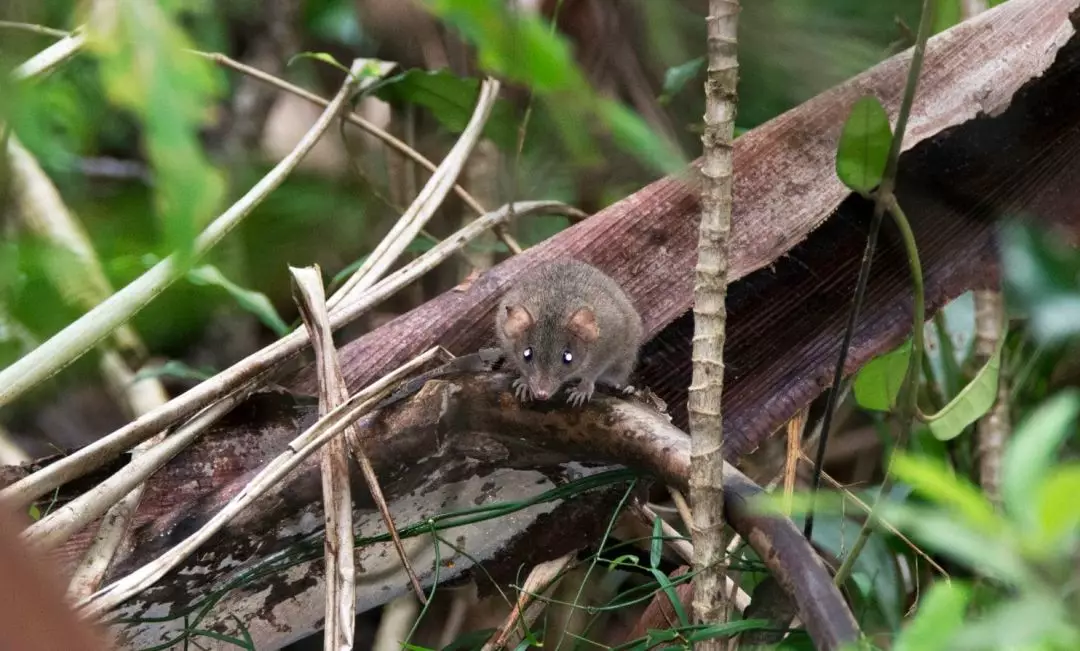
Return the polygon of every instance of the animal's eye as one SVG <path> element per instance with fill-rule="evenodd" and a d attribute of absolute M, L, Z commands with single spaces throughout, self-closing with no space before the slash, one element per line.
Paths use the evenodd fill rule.
<path fill-rule="evenodd" d="M 533 356 L 533 352 L 531 347 L 527 347 L 522 353 L 522 355 L 525 361 L 531 361 Z"/>
<path fill-rule="evenodd" d="M 568 364 L 572 363 L 573 359 L 573 354 L 568 350 L 564 350 L 562 357 L 564 364 Z"/>

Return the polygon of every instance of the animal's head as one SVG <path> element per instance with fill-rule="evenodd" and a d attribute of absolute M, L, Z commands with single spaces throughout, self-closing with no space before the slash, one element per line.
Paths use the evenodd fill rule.
<path fill-rule="evenodd" d="M 595 314 L 591 308 L 583 307 L 576 310 L 566 319 L 538 320 L 525 305 L 506 305 L 501 326 L 511 359 L 526 381 L 533 396 L 540 400 L 546 400 L 556 393 L 565 382 L 575 376 L 589 358 L 592 345 L 600 336 Z"/>

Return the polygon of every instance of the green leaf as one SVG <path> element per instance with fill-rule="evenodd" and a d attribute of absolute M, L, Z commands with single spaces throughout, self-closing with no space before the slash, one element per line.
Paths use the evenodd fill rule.
<path fill-rule="evenodd" d="M 897 451 L 891 463 L 894 476 L 897 480 L 907 484 L 917 493 L 929 501 L 935 503 L 961 517 L 965 524 L 987 534 L 995 534 L 1005 529 L 1005 523 L 983 494 L 969 482 L 957 477 L 951 468 L 940 460 L 912 456 L 901 451 Z"/>
<path fill-rule="evenodd" d="M 954 638 L 950 650 L 963 651 L 981 651 L 989 649 L 1047 651 L 1080 648 L 1080 636 L 1076 627 L 1071 623 L 1072 613 L 1067 612 L 1068 600 L 1059 595 L 1039 590 L 1029 590 L 1016 599 L 1004 600 L 987 609 L 986 613 L 976 621 L 969 621 Z"/>
<path fill-rule="evenodd" d="M 1014 223 L 1003 226 L 1000 232 L 1002 262 L 1008 293 L 1008 303 L 1028 313 L 1030 331 L 1039 343 L 1052 344 L 1080 335 L 1080 253 L 1052 233 Z"/>
<path fill-rule="evenodd" d="M 637 556 L 633 554 L 625 554 L 612 559 L 608 564 L 608 571 L 612 571 L 624 565 L 635 567 L 639 565 Z"/>
<path fill-rule="evenodd" d="M 208 161 L 201 147 L 199 131 L 206 123 L 223 88 L 220 74 L 209 61 L 185 53 L 193 45 L 176 21 L 182 3 L 141 0 L 114 0 L 93 13 L 87 28 L 87 47 L 97 56 L 102 83 L 111 102 L 132 112 L 141 122 L 144 148 L 154 169 L 155 209 L 165 233 L 166 245 L 183 263 L 192 250 L 196 235 L 217 211 L 224 194 L 224 179 Z"/>
<path fill-rule="evenodd" d="M 867 96 L 858 100 L 853 106 L 850 114 L 843 127 L 837 152 L 836 165 L 837 174 L 845 185 L 856 192 L 868 193 L 881 183 L 885 168 L 892 137 L 891 127 L 885 110 L 875 97 Z"/>
<path fill-rule="evenodd" d="M 958 435 L 966 428 L 990 410 L 996 400 L 998 392 L 1001 355 L 1005 339 L 1004 332 L 993 354 L 976 374 L 974 378 L 940 412 L 926 417 L 927 424 L 934 436 L 940 440 L 950 440 Z"/>
<path fill-rule="evenodd" d="M 462 133 L 474 111 L 479 92 L 480 84 L 479 79 L 458 77 L 448 70 L 429 71 L 421 69 L 412 69 L 389 78 L 377 86 L 374 94 L 387 102 L 408 103 L 427 108 L 445 129 L 455 134 Z M 511 106 L 504 100 L 497 100 L 484 129 L 485 135 L 493 140 L 503 151 L 516 151 L 518 121 Z"/>
<path fill-rule="evenodd" d="M 1080 492 L 1080 465 L 1072 464 L 1057 469 L 1050 474 L 1041 485 L 1034 506 L 1037 518 L 1037 530 L 1028 538 L 1035 552 L 1044 556 L 1069 551 L 1080 530 L 1080 499 L 1076 499 Z"/>
<path fill-rule="evenodd" d="M 721 637 L 729 637 L 742 632 L 766 629 L 775 625 L 764 619 L 733 620 L 723 624 L 709 625 L 698 629 L 686 636 L 687 641 L 694 642 Z"/>
<path fill-rule="evenodd" d="M 216 374 L 215 369 L 211 368 L 196 369 L 178 360 L 170 360 L 159 366 L 145 367 L 139 370 L 132 379 L 132 383 L 151 378 L 164 377 L 204 381 Z"/>
<path fill-rule="evenodd" d="M 36 504 L 31 504 L 28 510 L 28 514 L 31 519 L 36 521 L 40 520 L 41 516 L 41 512 Z"/>
<path fill-rule="evenodd" d="M 970 586 L 958 580 L 935 582 L 920 604 L 918 612 L 896 639 L 893 646 L 893 651 L 946 651 L 950 649 L 950 639 L 963 627 L 965 614 L 972 597 L 972 592 Z"/>
<path fill-rule="evenodd" d="M 352 73 L 349 67 L 342 64 L 332 55 L 326 52 L 302 52 L 292 56 L 288 61 L 286 65 L 288 67 L 292 65 L 296 60 L 303 59 L 310 59 L 324 63 L 341 71 L 350 76 Z"/>
<path fill-rule="evenodd" d="M 967 362 L 973 352 L 975 322 L 974 317 L 974 295 L 972 291 L 968 291 L 949 302 L 941 311 L 940 320 L 945 324 L 946 333 L 939 333 L 936 319 L 924 327 L 925 350 L 932 375 L 940 387 L 944 396 L 955 396 L 961 388 L 961 369 Z M 943 342 L 941 334 L 947 336 Z M 946 358 L 947 353 L 952 355 Z"/>
<path fill-rule="evenodd" d="M 853 578 L 866 581 L 866 594 L 872 594 L 878 608 L 891 627 L 895 628 L 900 625 L 903 605 L 901 600 L 903 589 L 896 563 L 884 539 L 877 533 L 872 533 L 862 552 L 855 560 Z M 852 547 L 859 533 L 860 525 L 841 515 L 825 514 L 815 508 L 817 514 L 813 534 L 813 543 L 838 558 L 844 558 Z M 802 526 L 803 518 L 793 518 L 798 526 Z"/>
<path fill-rule="evenodd" d="M 890 411 L 894 405 L 908 368 L 911 352 L 911 343 L 910 339 L 896 349 L 873 359 L 861 368 L 855 377 L 854 392 L 857 404 L 864 408 L 879 411 Z"/>
<path fill-rule="evenodd" d="M 650 548 L 650 567 L 653 569 L 658 569 L 662 558 L 662 553 L 664 538 L 661 518 L 658 516 L 654 518 L 652 536 Z"/>
<path fill-rule="evenodd" d="M 885 503 L 882 507 L 883 519 L 934 551 L 986 576 L 1018 586 L 1030 583 L 1033 579 L 1022 557 L 1005 532 L 991 533 L 973 527 L 944 510 Z"/>
<path fill-rule="evenodd" d="M 932 29 L 932 35 L 946 30 L 960 23 L 963 18 L 961 0 L 935 0 L 934 15 Z"/>
<path fill-rule="evenodd" d="M 658 172 L 665 174 L 672 174 L 683 168 L 686 163 L 679 152 L 672 145 L 662 138 L 638 114 L 619 103 L 611 100 L 601 100 L 599 104 L 600 114 L 610 129 L 615 142 L 624 150 L 633 154 L 641 161 L 651 166 Z"/>
<path fill-rule="evenodd" d="M 442 647 L 441 651 L 465 651 L 482 647 L 485 642 L 497 631 L 493 628 L 488 628 L 464 633 L 448 645 Z"/>
<path fill-rule="evenodd" d="M 1036 519 L 1034 506 L 1043 483 L 1053 463 L 1057 449 L 1065 438 L 1076 434 L 1076 419 L 1080 413 L 1080 391 L 1071 388 L 1063 391 L 1044 402 L 1016 428 L 1013 439 L 1004 455 L 1002 473 L 1002 495 L 1007 512 L 1026 527 L 1034 526 Z"/>
<path fill-rule="evenodd" d="M 686 84 L 697 76 L 701 70 L 705 61 L 704 57 L 698 57 L 679 65 L 671 67 L 666 71 L 661 95 L 658 99 L 661 104 L 668 104 L 673 97 L 681 91 Z"/>
<path fill-rule="evenodd" d="M 187 279 L 195 285 L 212 286 L 217 286 L 229 293 L 243 309 L 253 313 L 268 327 L 280 337 L 289 333 L 290 329 L 277 313 L 270 301 L 264 294 L 244 288 L 232 282 L 213 265 L 205 265 L 191 270 L 187 274 Z"/>
<path fill-rule="evenodd" d="M 529 12 L 511 11 L 503 0 L 427 0 L 426 4 L 438 17 L 459 30 L 466 39 L 476 45 L 479 62 L 484 69 L 504 78 L 528 85 L 540 93 L 556 91 L 579 91 L 587 89 L 587 82 L 575 63 L 569 43 L 535 15 Z"/>

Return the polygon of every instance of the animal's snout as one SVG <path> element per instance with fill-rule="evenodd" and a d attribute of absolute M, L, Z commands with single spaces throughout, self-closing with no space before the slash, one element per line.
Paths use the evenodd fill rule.
<path fill-rule="evenodd" d="M 532 392 L 538 400 L 546 400 L 550 397 L 551 393 L 547 389 L 541 388 L 533 388 Z"/>

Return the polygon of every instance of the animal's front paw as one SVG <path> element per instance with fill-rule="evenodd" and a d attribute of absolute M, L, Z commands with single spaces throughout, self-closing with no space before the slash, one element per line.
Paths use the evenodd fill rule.
<path fill-rule="evenodd" d="M 512 384 L 516 398 L 522 402 L 530 402 L 533 398 L 531 390 L 529 389 L 527 381 L 523 378 L 517 378 Z"/>
<path fill-rule="evenodd" d="M 594 391 L 594 387 L 592 383 L 587 384 L 579 383 L 576 387 L 568 391 L 568 395 L 567 402 L 575 407 L 580 407 L 585 403 L 589 401 Z"/>

